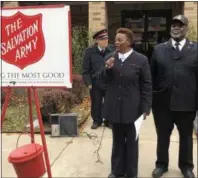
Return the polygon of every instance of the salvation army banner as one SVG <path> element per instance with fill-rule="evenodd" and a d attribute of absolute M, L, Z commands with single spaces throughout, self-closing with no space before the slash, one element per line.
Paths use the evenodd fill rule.
<path fill-rule="evenodd" d="M 70 10 L 69 6 L 61 5 L 56 6 L 46 6 L 24 7 L 20 7 L 9 9 L 3 9 L 1 16 L 1 31 L 2 35 L 1 42 L 1 78 L 3 87 L 11 86 L 14 87 L 27 87 L 31 86 L 38 87 L 65 87 L 72 88 L 71 73 L 72 64 L 71 44 L 71 23 Z"/>

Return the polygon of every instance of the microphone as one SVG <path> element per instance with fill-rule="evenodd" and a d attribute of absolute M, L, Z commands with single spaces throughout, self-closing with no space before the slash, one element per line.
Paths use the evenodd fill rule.
<path fill-rule="evenodd" d="M 115 58 L 115 56 L 117 52 L 116 50 L 115 50 L 112 55 L 108 60 L 111 58 Z M 106 69 L 110 66 L 109 65 L 105 63 L 105 67 Z"/>

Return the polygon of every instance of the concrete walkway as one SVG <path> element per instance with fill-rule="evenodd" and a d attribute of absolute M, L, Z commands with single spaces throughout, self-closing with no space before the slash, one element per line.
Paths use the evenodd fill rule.
<path fill-rule="evenodd" d="M 47 141 L 52 173 L 53 177 L 107 177 L 110 171 L 110 161 L 112 141 L 112 137 L 111 130 L 107 128 L 102 127 L 94 131 L 90 129 L 91 123 L 92 123 L 90 118 L 86 123 L 85 127 L 79 137 L 73 138 L 51 138 L 48 134 L 46 137 L 46 141 Z M 156 156 L 156 136 L 152 116 L 150 116 L 143 124 L 141 129 L 139 145 L 140 150 L 139 153 L 139 177 L 151 177 L 151 173 L 154 167 Z M 10 151 L 16 148 L 16 141 L 19 135 L 15 134 L 2 134 L 2 177 L 17 177 L 12 166 L 7 160 Z M 169 172 L 163 177 L 182 177 L 179 170 L 177 166 L 178 150 L 178 137 L 177 132 L 175 129 L 171 139 L 170 152 L 170 161 Z M 194 159 L 195 167 L 194 172 L 197 178 L 197 140 L 194 140 Z M 29 136 L 24 135 L 20 138 L 19 145 L 22 145 L 30 141 Z M 40 135 L 36 135 L 36 142 L 41 143 Z M 97 137 L 90 138 L 86 135 L 87 133 Z M 99 149 L 99 155 L 97 155 L 97 149 Z M 101 141 L 101 148 L 98 148 L 100 144 Z M 100 156 L 99 160 L 97 163 L 98 157 Z M 47 173 L 46 175 L 43 177 L 47 177 Z"/>

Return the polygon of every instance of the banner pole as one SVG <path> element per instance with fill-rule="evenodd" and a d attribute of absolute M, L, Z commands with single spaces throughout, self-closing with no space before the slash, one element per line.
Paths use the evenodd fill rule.
<path fill-rule="evenodd" d="M 30 127 L 31 139 L 31 143 L 34 143 L 35 142 L 34 133 L 33 119 L 32 114 L 32 101 L 31 88 L 28 88 L 28 97 L 29 111 L 29 117 Z"/>
<path fill-rule="evenodd" d="M 51 170 L 48 154 L 47 147 L 45 137 L 43 123 L 41 114 L 40 109 L 38 94 L 36 88 L 32 87 L 34 95 L 36 107 L 38 118 L 40 129 L 41 137 L 43 145 L 44 151 L 45 161 L 47 169 L 48 177 L 48 178 L 52 178 L 51 171 Z"/>

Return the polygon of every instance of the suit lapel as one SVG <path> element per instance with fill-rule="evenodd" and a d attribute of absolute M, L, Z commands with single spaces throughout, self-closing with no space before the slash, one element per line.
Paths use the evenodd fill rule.
<path fill-rule="evenodd" d="M 188 53 L 191 49 L 192 48 L 192 44 L 188 41 L 190 40 L 186 40 L 186 42 L 184 46 L 181 51 L 181 56 Z"/>
<path fill-rule="evenodd" d="M 180 53 L 176 52 L 176 51 L 172 45 L 172 41 L 170 38 L 169 43 L 169 47 L 171 47 L 173 56 L 174 56 L 174 59 L 178 60 L 179 58 L 180 60 L 183 55 L 188 53 L 189 51 L 190 49 L 191 51 L 192 46 L 188 39 L 187 39 L 185 44 L 182 49 Z"/>
<path fill-rule="evenodd" d="M 170 49 L 170 51 L 169 51 L 172 56 L 173 59 L 177 60 L 181 58 L 182 52 L 180 52 L 176 51 L 176 50 L 172 44 L 172 39 L 170 39 L 168 43 L 170 43 L 168 45 Z"/>
<path fill-rule="evenodd" d="M 95 46 L 95 52 L 100 55 L 98 56 L 102 59 L 100 60 L 104 60 L 104 55 L 103 57 L 104 53 L 103 55 L 97 46 Z"/>
<path fill-rule="evenodd" d="M 112 51 L 108 45 L 105 50 L 105 52 L 111 52 Z"/>
<path fill-rule="evenodd" d="M 165 54 L 168 55 L 169 55 L 169 57 L 171 60 L 176 58 L 177 57 L 175 53 L 174 48 L 172 44 L 172 39 L 171 39 L 165 43 L 165 45 L 168 47 L 166 48 L 167 50 Z"/>

